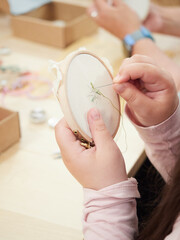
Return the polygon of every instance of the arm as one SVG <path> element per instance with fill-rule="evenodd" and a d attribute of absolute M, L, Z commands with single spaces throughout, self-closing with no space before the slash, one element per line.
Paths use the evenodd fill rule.
<path fill-rule="evenodd" d="M 84 240 L 110 240 L 133 240 L 137 236 L 138 230 L 138 221 L 136 211 L 136 202 L 135 198 L 139 198 L 139 193 L 137 189 L 137 184 L 136 179 L 132 178 L 127 180 L 105 188 L 98 191 L 96 191 L 89 189 L 84 189 L 84 203 L 83 226 Z"/>
<path fill-rule="evenodd" d="M 124 161 L 119 149 L 108 132 L 98 111 L 94 109 L 88 113 L 88 120 L 91 132 L 96 146 L 90 149 L 86 149 L 82 147 L 67 125 L 65 120 L 61 120 L 59 124 L 56 127 L 56 138 L 60 148 L 64 163 L 72 174 L 81 184 L 84 188 L 84 203 L 85 207 L 84 211 L 83 224 L 84 239 L 87 240 L 122 240 L 133 240 L 135 235 L 137 235 L 137 227 L 138 225 L 136 213 L 136 203 L 135 198 L 140 196 L 137 189 L 137 183 L 135 179 L 127 179 L 127 175 L 125 169 Z"/>
<path fill-rule="evenodd" d="M 137 125 L 135 125 L 136 128 L 141 137 L 145 143 L 145 147 L 147 155 L 155 167 L 160 173 L 166 182 L 167 182 L 176 163 L 179 160 L 180 152 L 180 104 L 174 113 L 170 118 L 158 125 L 146 128 L 141 127 Z"/>
<path fill-rule="evenodd" d="M 97 11 L 98 15 L 92 19 L 99 25 L 116 36 L 120 39 L 124 39 L 125 36 L 139 29 L 141 24 L 141 23 L 136 13 L 126 5 L 126 4 L 119 0 L 115 0 L 113 6 L 109 6 L 104 0 L 95 0 L 91 8 L 88 9 L 88 13 L 91 17 L 91 14 L 94 10 Z M 154 59 L 159 66 L 165 69 L 171 73 L 176 84 L 176 88 L 180 91 L 180 66 L 178 65 L 169 58 L 158 48 L 154 42 L 149 39 L 143 39 L 138 41 L 135 45 L 133 49 L 133 54 L 140 54 L 148 56 Z M 159 10 L 156 9 L 157 14 L 153 14 L 153 16 L 149 17 L 147 21 L 144 22 L 145 26 L 148 26 L 151 30 L 161 31 L 165 31 L 166 29 L 170 30 L 175 31 L 180 34 L 180 20 L 179 16 L 180 8 L 175 9 L 173 8 L 168 8 L 162 11 L 170 11 L 172 18 L 177 21 L 179 25 L 174 27 L 174 23 L 172 23 L 173 27 L 169 26 L 170 27 L 164 26 L 162 29 L 162 20 L 159 14 Z M 151 9 L 155 6 L 154 8 L 162 9 L 156 5 L 152 5 Z M 173 11 L 176 11 L 175 15 Z"/>
<path fill-rule="evenodd" d="M 107 239 L 115 240 L 119 239 L 126 240 L 133 240 L 137 232 L 137 223 L 135 198 L 139 196 L 137 189 L 137 182 L 133 179 L 127 179 L 127 175 L 125 169 L 124 161 L 120 151 L 107 130 L 100 114 L 95 108 L 88 112 L 88 121 L 91 133 L 96 146 L 88 150 L 82 147 L 67 125 L 64 119 L 56 126 L 56 138 L 62 154 L 63 160 L 66 166 L 72 174 L 81 184 L 85 189 L 85 201 L 84 220 L 83 225 L 85 240 L 98 240 Z M 160 124 L 171 116 L 177 108 L 179 102 L 173 80 L 169 74 L 163 70 L 158 68 L 148 57 L 142 56 L 135 56 L 125 60 L 120 69 L 119 74 L 115 80 L 114 88 L 127 102 L 127 107 L 128 114 L 133 122 L 143 127 L 149 127 Z"/>
<path fill-rule="evenodd" d="M 155 32 L 172 35 L 176 36 L 180 36 L 180 17 L 179 19 L 180 13 L 180 7 L 164 7 L 153 4 L 151 4 L 149 14 L 147 18 L 145 20 L 143 24 L 147 27 L 150 31 Z"/>
<path fill-rule="evenodd" d="M 147 152 L 149 158 L 167 182 L 171 171 L 180 154 L 179 144 L 180 146 L 180 131 L 179 120 L 180 110 L 178 106 L 179 102 L 175 87 L 171 76 L 164 69 L 160 69 L 153 61 L 153 60 L 145 56 L 135 55 L 132 57 L 125 60 L 120 68 L 118 76 L 114 79 L 115 83 L 114 88 L 127 102 L 126 108 L 126 112 L 128 116 L 135 125 L 145 143 Z"/>

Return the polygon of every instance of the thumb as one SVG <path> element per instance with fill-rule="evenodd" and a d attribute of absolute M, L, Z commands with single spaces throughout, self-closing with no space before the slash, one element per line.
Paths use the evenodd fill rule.
<path fill-rule="evenodd" d="M 103 148 L 108 141 L 113 139 L 105 125 L 101 115 L 100 116 L 100 112 L 96 109 L 90 109 L 87 116 L 89 125 L 93 140 L 94 140 L 97 149 L 98 148 Z"/>
<path fill-rule="evenodd" d="M 132 84 L 128 82 L 124 82 L 122 83 L 116 84 L 114 85 L 114 89 L 127 103 L 132 110 L 139 114 L 140 114 L 145 111 L 146 112 L 147 107 L 151 105 L 151 100 L 142 92 L 138 89 Z"/>

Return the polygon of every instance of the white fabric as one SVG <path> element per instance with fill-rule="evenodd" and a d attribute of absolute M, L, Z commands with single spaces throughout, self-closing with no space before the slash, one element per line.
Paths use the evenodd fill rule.
<path fill-rule="evenodd" d="M 98 89 L 105 97 L 93 92 L 92 89 L 91 83 L 96 87 L 109 84 L 112 84 L 112 78 L 111 76 L 103 64 L 96 58 L 89 54 L 79 54 L 73 59 L 69 66 L 66 82 L 66 86 L 68 99 L 71 110 L 74 118 L 84 133 L 86 133 L 90 138 L 92 137 L 89 128 L 87 121 L 87 112 L 92 108 L 97 108 L 100 112 L 105 123 L 111 135 L 115 133 L 119 124 L 119 106 L 118 97 L 114 90 L 112 86 L 109 86 Z"/>

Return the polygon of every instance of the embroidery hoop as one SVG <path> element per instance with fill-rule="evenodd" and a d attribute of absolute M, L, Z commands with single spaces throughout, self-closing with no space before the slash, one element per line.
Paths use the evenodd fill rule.
<path fill-rule="evenodd" d="M 90 84 L 91 81 L 95 87 L 112 83 L 113 76 L 109 69 L 103 60 L 94 54 L 88 51 L 84 50 L 79 50 L 74 52 L 69 55 L 62 61 L 58 63 L 51 61 L 50 68 L 56 70 L 56 79 L 54 87 L 55 94 L 60 104 L 66 120 L 69 126 L 74 133 L 81 142 L 81 146 L 82 145 L 87 148 L 93 146 L 93 140 L 89 128 L 87 121 L 87 113 L 89 109 L 94 107 L 98 109 L 100 112 L 106 125 L 112 136 L 114 138 L 118 130 L 120 122 L 120 101 L 119 97 L 115 92 L 111 86 L 100 89 L 100 91 L 110 99 L 114 103 L 119 110 L 118 112 L 107 99 L 103 97 L 99 98 L 98 102 L 92 102 L 88 97 L 87 92 L 91 93 Z M 75 109 L 77 109 L 75 105 L 72 105 L 79 101 L 81 110 L 77 113 Z M 77 87 L 76 84 L 78 83 L 82 83 Z M 98 74 L 100 75 L 103 77 L 98 77 Z M 77 71 L 77 65 L 79 69 Z M 86 105 L 81 104 L 82 102 Z M 78 72 L 75 74 L 73 73 Z M 77 91 L 78 89 L 79 93 Z"/>

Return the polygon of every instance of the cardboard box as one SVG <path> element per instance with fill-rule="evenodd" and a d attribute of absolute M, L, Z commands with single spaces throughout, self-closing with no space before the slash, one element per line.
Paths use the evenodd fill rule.
<path fill-rule="evenodd" d="M 5 13 L 10 13 L 9 5 L 7 0 L 0 0 L 0 11 L 4 12 Z"/>
<path fill-rule="evenodd" d="M 95 31 L 97 28 L 96 24 L 86 15 L 86 8 L 81 6 L 74 5 L 66 3 L 56 2 L 51 2 L 29 13 L 19 16 L 12 16 L 11 21 L 13 32 L 15 36 L 34 41 L 40 43 L 62 48 L 66 46 L 80 38 Z"/>
<path fill-rule="evenodd" d="M 0 153 L 2 152 L 18 141 L 20 138 L 20 131 L 19 116 L 17 112 L 15 112 L 2 108 L 0 108 Z"/>

